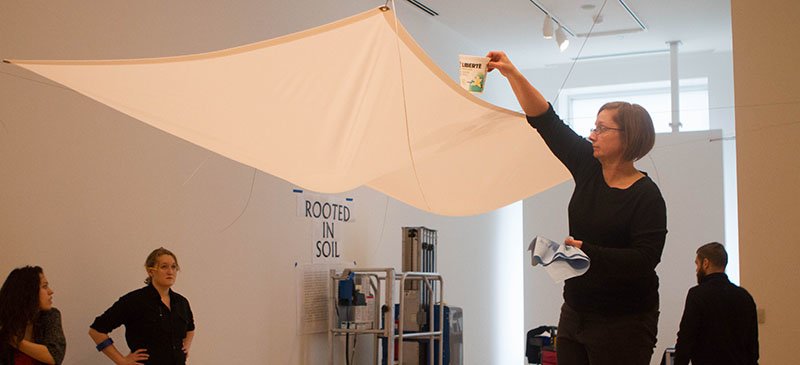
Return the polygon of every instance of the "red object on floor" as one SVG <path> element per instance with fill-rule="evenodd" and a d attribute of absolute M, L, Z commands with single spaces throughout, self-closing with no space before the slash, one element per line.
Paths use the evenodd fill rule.
<path fill-rule="evenodd" d="M 556 352 L 551 350 L 542 350 L 541 355 L 542 365 L 557 365 L 557 359 Z"/>

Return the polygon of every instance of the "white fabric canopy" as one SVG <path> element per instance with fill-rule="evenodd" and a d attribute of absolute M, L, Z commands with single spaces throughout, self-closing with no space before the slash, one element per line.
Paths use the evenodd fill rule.
<path fill-rule="evenodd" d="M 150 59 L 79 61 L 15 61 L 11 62 L 64 85 L 150 125 L 232 159 L 254 167 L 307 189 L 325 193 L 337 193 L 366 185 L 420 209 L 444 215 L 470 215 L 489 211 L 525 198 L 565 181 L 569 176 L 521 114 L 494 106 L 466 92 L 437 67 L 397 22 L 392 11 L 375 9 L 346 19 L 295 34 L 230 49 L 195 55 Z"/>

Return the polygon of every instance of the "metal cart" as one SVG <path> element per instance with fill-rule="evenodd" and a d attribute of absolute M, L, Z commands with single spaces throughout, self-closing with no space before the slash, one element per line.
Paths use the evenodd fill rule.
<path fill-rule="evenodd" d="M 330 273 L 331 280 L 328 315 L 328 333 L 329 365 L 333 365 L 335 358 L 334 338 L 338 336 L 354 336 L 369 335 L 373 336 L 373 361 L 374 365 L 389 364 L 403 364 L 403 344 L 405 340 L 427 341 L 431 350 L 438 346 L 438 351 L 428 351 L 428 364 L 443 364 L 444 344 L 444 320 L 435 321 L 435 311 L 438 312 L 438 318 L 444 318 L 443 286 L 442 276 L 437 273 L 423 272 L 409 272 L 397 274 L 393 268 L 361 269 L 351 268 L 337 274 L 333 269 Z M 340 281 L 347 280 L 351 273 L 368 278 L 370 289 L 376 294 L 376 298 L 382 296 L 383 300 L 373 300 L 372 321 L 347 323 L 353 328 L 343 328 L 337 309 L 337 288 Z M 408 331 L 404 328 L 406 305 L 403 295 L 398 295 L 398 315 L 395 317 L 395 288 L 405 288 L 407 283 L 418 283 L 428 298 L 437 299 L 428 301 L 427 320 L 429 331 Z M 385 353 L 379 347 L 379 338 L 386 341 Z"/>

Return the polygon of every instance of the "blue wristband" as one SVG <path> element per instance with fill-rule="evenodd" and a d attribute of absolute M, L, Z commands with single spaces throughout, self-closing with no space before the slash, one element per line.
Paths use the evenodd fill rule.
<path fill-rule="evenodd" d="M 101 352 L 107 347 L 112 345 L 114 341 L 112 341 L 114 340 L 110 337 L 95 346 L 99 352 Z"/>

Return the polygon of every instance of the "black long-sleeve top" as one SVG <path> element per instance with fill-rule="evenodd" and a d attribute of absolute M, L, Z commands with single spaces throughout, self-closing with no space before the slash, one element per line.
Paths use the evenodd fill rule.
<path fill-rule="evenodd" d="M 666 237 L 666 206 L 659 189 L 647 174 L 626 189 L 610 188 L 604 180 L 601 163 L 594 157 L 591 143 L 576 133 L 559 118 L 551 107 L 541 116 L 527 118 L 530 125 L 537 130 L 552 152 L 569 170 L 576 185 L 568 207 L 569 231 L 574 239 L 583 241 L 582 250 L 590 257 L 590 268 L 584 275 L 566 280 L 564 287 L 564 299 L 567 305 L 579 312 L 588 312 L 611 316 L 646 312 L 659 308 L 658 279 L 655 269 L 660 260 Z"/>
<path fill-rule="evenodd" d="M 691 361 L 695 365 L 751 365 L 758 364 L 759 353 L 756 305 L 751 295 L 744 289 L 730 282 L 726 274 L 722 273 L 708 274 L 700 280 L 700 284 L 690 289 L 687 295 L 685 306 L 679 329 L 674 362 L 677 365 L 686 365 Z"/>
<path fill-rule="evenodd" d="M 182 349 L 187 332 L 195 329 L 192 311 L 186 298 L 170 289 L 170 309 L 163 303 L 158 292 L 151 284 L 143 288 L 130 292 L 122 297 L 100 316 L 96 318 L 90 327 L 101 333 L 109 333 L 121 325 L 125 325 L 125 337 L 131 352 L 140 349 L 147 349 L 150 358 L 143 364 L 154 365 L 166 365 L 185 364 L 185 355 Z"/>

